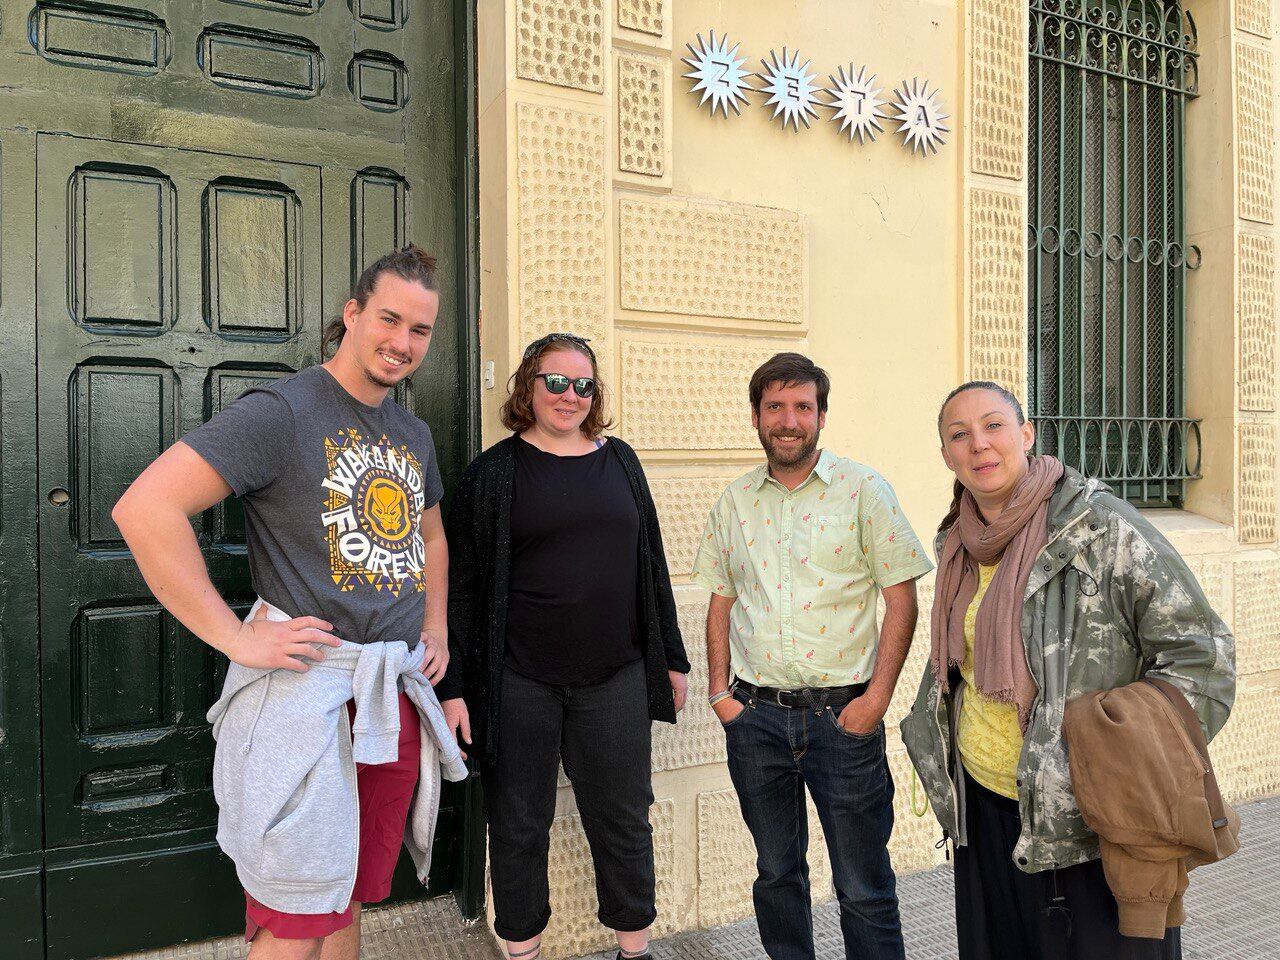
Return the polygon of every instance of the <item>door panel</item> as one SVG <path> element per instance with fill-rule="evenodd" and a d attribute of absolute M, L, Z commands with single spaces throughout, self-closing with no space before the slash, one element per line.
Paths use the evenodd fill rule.
<path fill-rule="evenodd" d="M 352 180 L 351 193 L 351 234 L 352 238 L 351 283 L 353 289 L 360 272 L 384 252 L 402 247 L 405 243 L 407 203 L 407 182 L 393 170 L 382 168 L 367 168 L 358 172 Z"/>
<path fill-rule="evenodd" d="M 156 364 L 120 365 L 91 360 L 71 370 L 68 394 L 68 437 L 75 494 L 68 506 L 79 551 L 122 550 L 125 546 L 109 513 L 118 495 L 146 466 L 174 441 L 177 379 L 172 368 Z"/>
<path fill-rule="evenodd" d="M 46 847 L 80 844 L 211 825 L 215 816 L 208 770 L 213 746 L 204 717 L 213 683 L 214 659 L 152 600 L 109 512 L 131 480 L 171 443 L 254 382 L 313 362 L 320 297 L 320 172 L 314 167 L 65 136 L 40 136 L 37 154 L 38 241 L 42 258 L 37 282 L 41 489 L 69 491 L 69 501 L 43 500 L 41 545 Z M 236 506 L 224 506 L 195 522 L 216 584 L 229 597 L 247 598 L 252 591 L 238 550 L 243 522 Z"/>
<path fill-rule="evenodd" d="M 71 320 L 79 325 L 160 332 L 172 325 L 175 302 L 175 198 L 173 182 L 159 172 L 140 167 L 98 167 L 90 162 L 72 172 L 68 189 L 68 231 L 74 245 L 67 275 Z M 120 224 L 128 224 L 128 236 L 121 238 Z"/>

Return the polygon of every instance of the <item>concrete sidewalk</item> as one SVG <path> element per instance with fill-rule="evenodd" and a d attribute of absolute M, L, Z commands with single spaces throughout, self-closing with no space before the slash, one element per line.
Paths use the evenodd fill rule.
<path fill-rule="evenodd" d="M 1195 870 L 1187 898 L 1189 923 L 1184 932 L 1184 960 L 1270 960 L 1280 956 L 1280 844 L 1274 840 L 1280 832 L 1280 797 L 1240 806 L 1242 850 L 1227 861 Z M 483 924 L 464 925 L 451 897 L 372 910 L 367 914 L 362 960 L 501 960 L 501 955 Z M 899 886 L 908 956 L 912 960 L 950 960 L 956 956 L 950 867 L 944 867 L 900 879 Z M 732 925 L 676 935 L 653 944 L 654 960 L 766 960 L 753 919 Z M 129 960 L 242 960 L 247 954 L 246 945 L 238 937 L 130 955 Z M 815 939 L 819 960 L 839 960 L 844 956 L 836 904 L 831 900 L 814 911 Z M 600 953 L 587 960 L 612 960 L 614 953 Z"/>
<path fill-rule="evenodd" d="M 1186 904 L 1189 920 L 1183 934 L 1184 960 L 1272 960 L 1280 956 L 1280 845 L 1275 839 L 1280 830 L 1280 797 L 1240 806 L 1242 850 L 1222 863 L 1199 868 L 1192 873 Z M 951 868 L 945 866 L 900 879 L 899 892 L 909 960 L 950 960 L 956 956 Z M 654 960 L 767 960 L 759 942 L 754 919 L 729 926 L 681 934 L 654 943 Z M 837 905 L 831 900 L 814 911 L 815 943 L 818 960 L 841 960 L 844 956 Z M 592 955 L 588 960 L 613 960 L 614 953 Z"/>
<path fill-rule="evenodd" d="M 464 924 L 452 896 L 370 910 L 364 915 L 361 960 L 502 960 L 502 955 L 484 923 Z M 187 944 L 157 950 L 124 955 L 110 960 L 244 960 L 248 953 L 248 946 L 240 936 Z"/>

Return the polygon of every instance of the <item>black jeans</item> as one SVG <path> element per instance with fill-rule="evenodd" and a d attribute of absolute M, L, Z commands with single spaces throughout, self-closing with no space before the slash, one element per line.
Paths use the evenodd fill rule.
<path fill-rule="evenodd" d="M 504 669 L 496 757 L 482 768 L 495 916 L 494 932 L 507 941 L 525 941 L 541 934 L 551 917 L 548 886 L 549 835 L 555 811 L 558 767 L 561 761 L 571 784 L 594 864 L 600 923 L 617 931 L 638 931 L 650 926 L 656 917 L 654 858 L 648 810 L 653 801 L 651 782 L 651 733 L 644 662 L 626 665 L 605 682 L 583 687 L 552 686 Z"/>
<path fill-rule="evenodd" d="M 966 777 L 965 784 L 965 822 L 968 844 L 955 849 L 955 906 L 960 960 L 1178 960 L 1181 956 L 1180 929 L 1168 929 L 1163 940 L 1123 937 L 1118 930 L 1118 911 L 1099 860 L 1029 875 L 1013 864 L 1013 850 L 1022 827 L 1017 801 L 992 792 Z"/>
<path fill-rule="evenodd" d="M 841 926 L 847 960 L 902 960 L 904 949 L 894 875 L 886 847 L 893 827 L 894 786 L 886 762 L 884 724 L 867 736 L 846 733 L 838 724 L 838 713 L 846 703 L 789 708 L 752 700 L 740 689 L 734 696 L 748 706 L 726 726 L 729 770 L 745 821 L 756 846 L 758 876 L 752 891 L 762 943 L 771 960 L 815 960 L 807 859 L 808 825 L 805 790 L 812 796 L 827 842 L 840 909 Z"/>

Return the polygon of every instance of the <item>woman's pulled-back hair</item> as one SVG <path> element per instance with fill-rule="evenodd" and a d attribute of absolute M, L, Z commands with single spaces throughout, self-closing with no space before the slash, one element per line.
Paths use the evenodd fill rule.
<path fill-rule="evenodd" d="M 429 291 L 439 291 L 436 276 L 436 259 L 415 244 L 411 243 L 401 249 L 385 254 L 365 268 L 360 275 L 348 299 L 356 301 L 360 309 L 364 308 L 373 292 L 380 277 L 385 273 L 392 273 L 408 282 L 416 282 Z M 336 351 L 346 332 L 344 318 L 341 313 L 326 323 L 321 340 L 321 360 L 325 359 L 331 347 Z"/>
<path fill-rule="evenodd" d="M 972 390 L 986 390 L 997 393 L 1013 411 L 1020 427 L 1025 423 L 1026 419 L 1021 403 L 1013 393 L 1003 386 L 995 382 L 986 380 L 977 380 L 964 383 L 952 390 L 941 404 L 937 419 L 937 428 L 940 441 L 945 445 L 942 434 L 942 421 L 945 410 L 950 401 L 960 394 Z M 949 529 L 958 518 L 960 505 L 965 489 L 960 480 L 955 479 L 953 489 L 953 500 L 949 509 L 939 526 L 939 532 Z"/>
<path fill-rule="evenodd" d="M 566 350 L 578 352 L 590 360 L 596 388 L 591 399 L 591 408 L 579 428 L 586 438 L 594 441 L 613 424 L 606 417 L 606 389 L 600 378 L 596 357 L 585 339 L 571 335 L 552 333 L 531 343 L 526 349 L 522 360 L 508 383 L 509 395 L 501 407 L 500 414 L 503 425 L 514 433 L 520 433 L 530 428 L 536 421 L 532 401 L 541 359 L 548 353 Z"/>
<path fill-rule="evenodd" d="M 949 402 L 961 393 L 977 389 L 995 392 L 1009 405 L 1014 412 L 1019 426 L 1025 423 L 1026 419 L 1021 403 L 1013 393 L 1003 386 L 995 382 L 986 380 L 974 380 L 962 384 L 951 391 L 944 400 L 939 409 L 937 420 L 937 428 L 940 440 L 942 440 L 942 417 Z"/>

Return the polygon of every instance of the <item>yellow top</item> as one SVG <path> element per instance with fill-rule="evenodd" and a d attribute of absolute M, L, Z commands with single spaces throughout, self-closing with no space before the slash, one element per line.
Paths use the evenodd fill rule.
<path fill-rule="evenodd" d="M 967 611 L 964 624 L 966 652 L 961 671 L 966 687 L 962 700 L 957 732 L 957 742 L 966 773 L 984 787 L 998 794 L 1013 799 L 1018 799 L 1016 775 L 1023 742 L 1015 705 L 994 700 L 981 694 L 975 686 L 973 661 L 976 619 L 979 607 L 998 565 L 979 566 L 979 585 L 974 598 Z"/>

